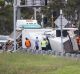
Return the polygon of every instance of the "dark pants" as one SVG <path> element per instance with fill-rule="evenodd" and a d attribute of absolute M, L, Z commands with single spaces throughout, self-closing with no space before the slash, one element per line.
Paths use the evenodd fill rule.
<path fill-rule="evenodd" d="M 46 50 L 46 47 L 42 47 L 42 50 Z"/>
<path fill-rule="evenodd" d="M 80 49 L 80 45 L 78 45 L 79 51 Z"/>
<path fill-rule="evenodd" d="M 39 46 L 36 46 L 36 50 L 40 49 L 39 48 Z"/>
<path fill-rule="evenodd" d="M 2 49 L 2 46 L 0 46 L 0 49 Z"/>

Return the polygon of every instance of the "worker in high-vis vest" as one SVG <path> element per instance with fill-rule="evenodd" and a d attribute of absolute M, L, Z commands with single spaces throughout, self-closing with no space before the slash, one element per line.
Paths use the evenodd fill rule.
<path fill-rule="evenodd" d="M 78 45 L 79 51 L 80 49 L 80 37 L 79 35 L 76 39 Z"/>
<path fill-rule="evenodd" d="M 41 41 L 41 46 L 42 50 L 46 50 L 46 48 L 47 42 L 45 38 Z"/>
<path fill-rule="evenodd" d="M 28 49 L 29 48 L 31 47 L 31 43 L 29 39 L 27 38 L 26 37 L 25 45 Z"/>

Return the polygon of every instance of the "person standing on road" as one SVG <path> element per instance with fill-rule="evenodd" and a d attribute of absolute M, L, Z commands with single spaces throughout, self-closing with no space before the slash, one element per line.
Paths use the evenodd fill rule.
<path fill-rule="evenodd" d="M 29 39 L 27 38 L 26 37 L 25 45 L 27 48 L 27 49 L 31 47 L 31 43 Z"/>
<path fill-rule="evenodd" d="M 41 41 L 41 46 L 42 50 L 46 50 L 46 48 L 47 42 L 45 38 Z"/>
<path fill-rule="evenodd" d="M 39 48 L 39 40 L 37 36 L 36 38 L 35 43 L 35 47 L 37 51 Z"/>
<path fill-rule="evenodd" d="M 51 47 L 48 37 L 46 37 L 47 45 L 46 46 L 46 50 L 52 50 Z"/>
<path fill-rule="evenodd" d="M 79 50 L 80 52 L 80 37 L 79 35 L 76 39 Z"/>

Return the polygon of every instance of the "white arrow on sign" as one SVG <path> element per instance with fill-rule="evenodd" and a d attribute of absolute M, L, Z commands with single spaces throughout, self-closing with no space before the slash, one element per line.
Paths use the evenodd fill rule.
<path fill-rule="evenodd" d="M 62 25 L 62 27 L 64 28 L 67 23 L 69 22 L 65 18 L 63 15 L 60 15 L 55 21 L 54 23 L 60 28 L 61 28 L 61 25 Z M 62 19 L 62 21 L 61 20 Z M 62 24 L 61 24 L 62 23 Z"/>

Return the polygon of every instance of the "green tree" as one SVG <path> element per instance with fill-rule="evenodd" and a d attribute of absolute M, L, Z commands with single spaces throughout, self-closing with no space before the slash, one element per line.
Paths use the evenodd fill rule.
<path fill-rule="evenodd" d="M 12 6 L 10 5 L 5 5 L 5 1 L 1 0 L 0 1 L 0 34 L 9 34 L 11 32 L 12 28 Z"/>
<path fill-rule="evenodd" d="M 64 10 L 63 11 L 63 13 L 66 18 L 67 19 L 73 22 L 74 25 L 76 21 L 77 22 L 80 21 L 80 16 L 79 18 L 80 14 L 80 0 L 67 0 L 67 4 L 65 1 L 66 0 L 51 0 L 51 1 L 47 6 L 43 7 L 42 6 L 42 11 L 44 15 L 48 17 L 49 22 L 51 23 L 51 18 L 52 20 L 51 16 L 54 11 L 55 11 L 57 15 L 55 16 L 57 17 L 58 17 L 60 13 L 60 9 Z M 76 20 L 75 18 L 77 13 L 78 17 L 77 18 L 79 19 Z M 53 18 L 57 19 L 55 17 Z M 76 11 L 78 12 L 75 12 Z M 77 26 L 77 23 L 76 24 Z"/>
<path fill-rule="evenodd" d="M 56 18 L 53 19 L 56 19 L 59 15 L 59 10 L 62 9 L 63 11 L 64 16 L 69 20 L 70 20 L 74 23 L 77 22 L 78 26 L 80 24 L 79 20 L 80 22 L 80 0 L 67 0 L 67 3 L 65 3 L 65 0 L 50 0 L 51 2 L 47 4 L 49 5 L 42 7 L 41 6 L 41 11 L 42 12 L 38 13 L 37 18 L 39 21 L 40 23 L 41 19 L 41 13 L 42 13 L 47 17 L 48 21 L 48 25 L 45 26 L 51 26 L 52 19 L 51 16 L 52 18 L 52 13 L 55 11 L 57 13 Z M 10 34 L 13 30 L 13 0 L 0 0 L 0 34 Z M 33 15 L 34 11 L 33 13 L 33 8 L 21 8 L 21 14 L 22 12 L 21 16 L 25 19 L 30 19 Z M 77 20 L 76 22 L 75 20 L 75 15 L 76 17 L 75 13 L 76 14 L 78 15 Z M 5 1 L 9 3 L 11 4 L 5 5 Z M 20 0 L 22 1 L 21 4 L 24 4 L 24 0 Z"/>

